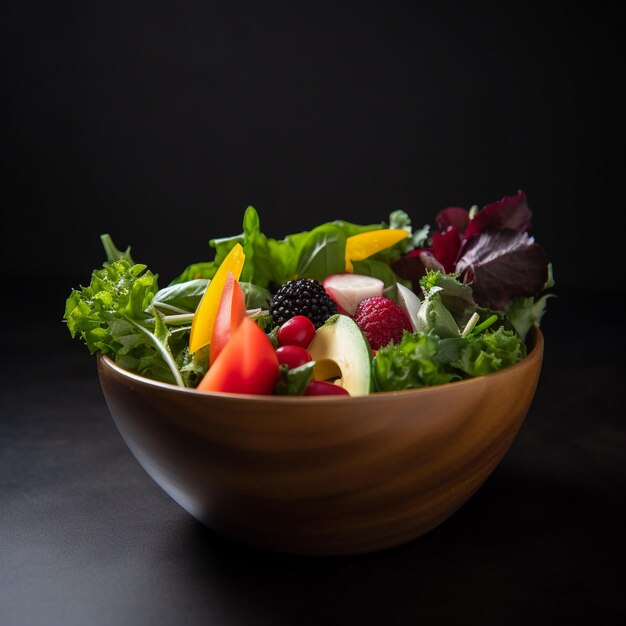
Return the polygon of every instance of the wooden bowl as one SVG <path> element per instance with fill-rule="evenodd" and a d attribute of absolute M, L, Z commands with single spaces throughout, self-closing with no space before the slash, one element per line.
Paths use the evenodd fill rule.
<path fill-rule="evenodd" d="M 543 353 L 543 337 L 537 328 L 530 333 L 529 355 L 514 366 L 486 376 L 423 389 L 376 394 L 365 397 L 288 397 L 209 394 L 152 381 L 124 370 L 106 357 L 98 357 L 98 369 L 104 395 L 119 431 L 144 469 L 176 502 L 211 529 L 260 548 L 296 554 L 329 555 L 364 553 L 402 544 L 435 528 L 465 503 L 493 471 L 515 438 L 532 401 L 540 372 Z"/>

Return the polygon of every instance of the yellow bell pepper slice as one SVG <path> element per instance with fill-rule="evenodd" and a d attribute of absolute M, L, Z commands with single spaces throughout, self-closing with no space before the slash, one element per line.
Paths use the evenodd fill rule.
<path fill-rule="evenodd" d="M 189 348 L 192 353 L 211 343 L 212 333 L 221 296 L 229 271 L 233 274 L 235 280 L 239 280 L 245 259 L 245 254 L 242 247 L 238 242 L 231 250 L 220 265 L 208 286 L 193 316 L 190 335 Z"/>
<path fill-rule="evenodd" d="M 345 253 L 346 271 L 351 272 L 355 271 L 351 262 L 363 260 L 374 254 L 391 246 L 410 235 L 407 231 L 400 229 L 379 229 L 358 234 L 347 238 Z"/>

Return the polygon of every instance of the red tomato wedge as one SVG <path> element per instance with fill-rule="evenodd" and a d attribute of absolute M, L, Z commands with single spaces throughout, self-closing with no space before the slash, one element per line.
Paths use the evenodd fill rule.
<path fill-rule="evenodd" d="M 218 356 L 232 335 L 246 316 L 245 297 L 243 291 L 234 276 L 232 272 L 228 272 L 218 307 L 213 327 L 210 348 L 210 365 L 212 366 Z"/>
<path fill-rule="evenodd" d="M 270 340 L 260 327 L 248 317 L 244 317 L 236 331 L 232 335 L 198 386 L 197 390 L 250 394 L 271 394 L 280 376 L 278 358 Z"/>

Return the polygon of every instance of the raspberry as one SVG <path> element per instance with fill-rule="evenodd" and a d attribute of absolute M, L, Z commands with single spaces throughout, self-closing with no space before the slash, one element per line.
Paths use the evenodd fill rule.
<path fill-rule="evenodd" d="M 355 313 L 354 319 L 368 340 L 372 349 L 376 350 L 392 342 L 396 343 L 401 340 L 405 330 L 411 332 L 412 328 L 410 321 L 405 312 L 393 301 L 383 296 L 376 296 L 365 299 L 359 304 Z"/>

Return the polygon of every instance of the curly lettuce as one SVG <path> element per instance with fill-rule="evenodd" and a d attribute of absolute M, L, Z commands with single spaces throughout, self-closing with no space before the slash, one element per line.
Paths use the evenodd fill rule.
<path fill-rule="evenodd" d="M 439 362 L 437 357 L 441 342 L 440 338 L 434 335 L 425 335 L 417 333 L 405 333 L 399 344 L 392 343 L 378 350 L 374 359 L 374 374 L 377 387 L 379 391 L 386 391 L 401 390 L 441 384 L 460 379 L 461 375 L 448 369 L 444 363 Z"/>
<path fill-rule="evenodd" d="M 522 359 L 526 353 L 524 344 L 517 333 L 499 326 L 495 331 L 491 331 L 465 336 L 442 338 L 434 334 L 406 333 L 398 344 L 391 344 L 378 350 L 374 359 L 374 374 L 377 388 L 381 391 L 403 390 L 441 384 L 457 380 L 488 374 L 512 365 Z"/>
<path fill-rule="evenodd" d="M 148 377 L 185 386 L 170 346 L 171 332 L 165 323 L 163 315 L 152 306 L 152 300 L 158 291 L 157 276 L 148 270 L 145 265 L 133 263 L 128 253 L 115 254 L 113 244 L 106 252 L 109 259 L 117 259 L 106 263 L 103 268 L 93 272 L 88 286 L 72 290 L 66 302 L 64 317 L 72 337 L 79 336 L 93 354 L 98 351 L 113 358 L 120 366 Z"/>

